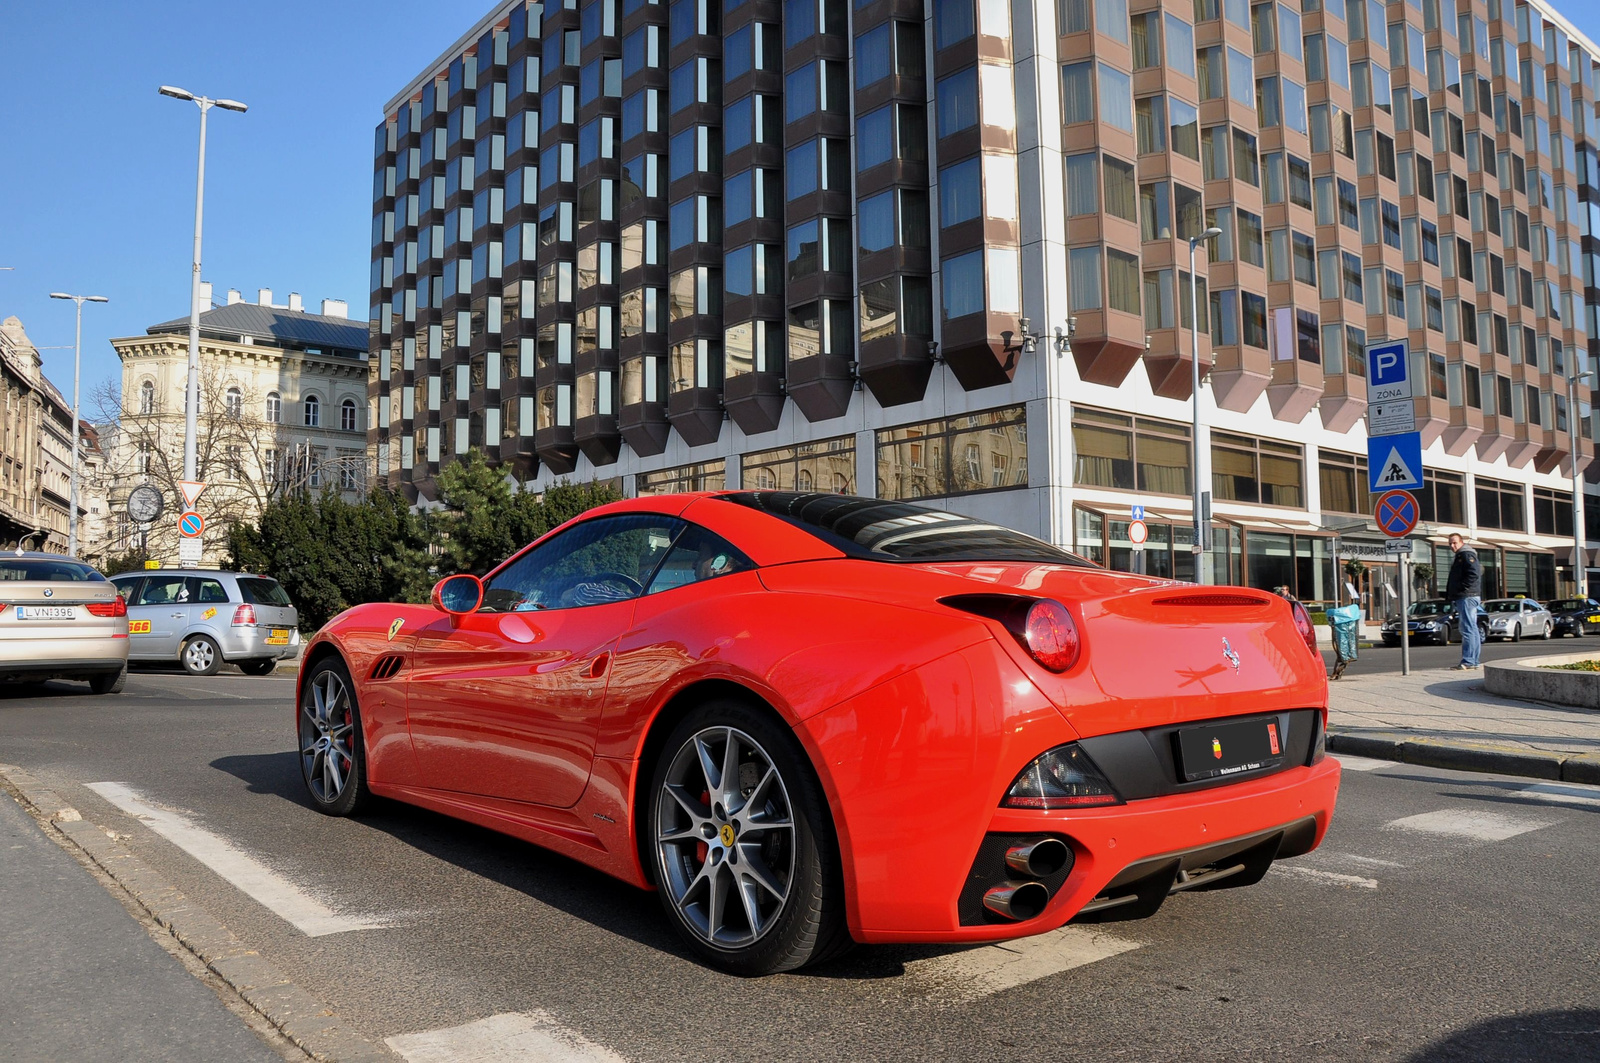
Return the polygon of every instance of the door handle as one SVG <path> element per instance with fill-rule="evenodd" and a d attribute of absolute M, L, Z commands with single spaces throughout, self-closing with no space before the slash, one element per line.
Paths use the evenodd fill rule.
<path fill-rule="evenodd" d="M 172 618 L 176 618 L 180 619 L 184 618 L 186 614 L 182 612 L 175 612 L 171 614 Z"/>

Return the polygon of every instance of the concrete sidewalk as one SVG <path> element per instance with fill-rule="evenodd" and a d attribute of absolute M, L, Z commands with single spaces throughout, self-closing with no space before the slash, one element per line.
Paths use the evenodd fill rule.
<path fill-rule="evenodd" d="M 1448 768 L 1492 772 L 1600 785 L 1600 711 L 1507 699 L 1486 692 L 1482 672 L 1465 673 L 1435 669 L 1403 676 L 1393 673 L 1369 676 L 1348 676 L 1330 684 L 1329 747 L 1334 751 Z"/>

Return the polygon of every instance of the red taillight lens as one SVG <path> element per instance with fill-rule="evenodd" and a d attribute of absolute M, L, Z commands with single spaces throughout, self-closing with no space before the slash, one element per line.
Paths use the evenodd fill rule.
<path fill-rule="evenodd" d="M 1319 654 L 1316 632 L 1308 612 L 1299 601 L 1291 601 L 1291 609 L 1295 624 L 1297 630 L 1313 654 Z"/>
<path fill-rule="evenodd" d="M 87 603 L 86 608 L 91 615 L 111 618 L 124 617 L 128 614 L 125 601 L 120 595 L 107 602 L 95 602 Z"/>
<path fill-rule="evenodd" d="M 252 604 L 245 603 L 237 606 L 233 615 L 231 623 L 232 626 L 254 626 L 257 622 Z"/>
<path fill-rule="evenodd" d="M 1023 641 L 1031 656 L 1047 669 L 1059 673 L 1069 670 L 1076 662 L 1079 656 L 1080 642 L 1075 624 L 1069 612 L 1061 603 L 1049 599 L 1035 601 L 1026 614 Z"/>

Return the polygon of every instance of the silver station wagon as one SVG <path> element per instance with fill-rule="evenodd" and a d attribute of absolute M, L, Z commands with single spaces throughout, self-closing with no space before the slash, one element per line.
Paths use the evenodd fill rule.
<path fill-rule="evenodd" d="M 180 663 L 190 675 L 213 675 L 225 662 L 235 664 L 248 675 L 267 675 L 281 659 L 294 657 L 300 644 L 297 613 L 283 587 L 271 578 L 245 573 L 198 569 L 162 569 L 117 575 L 111 580 L 128 605 L 129 661 Z"/>

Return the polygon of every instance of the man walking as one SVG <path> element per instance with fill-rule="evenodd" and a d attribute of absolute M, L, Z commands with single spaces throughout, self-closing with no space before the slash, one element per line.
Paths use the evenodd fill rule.
<path fill-rule="evenodd" d="M 1481 611 L 1482 569 L 1475 550 L 1465 545 L 1463 537 L 1458 533 L 1452 533 L 1447 541 L 1454 554 L 1447 582 L 1446 597 L 1453 605 L 1458 619 L 1462 650 L 1462 660 L 1455 670 L 1473 670 L 1479 667 L 1482 640 L 1478 624 L 1478 617 Z"/>

